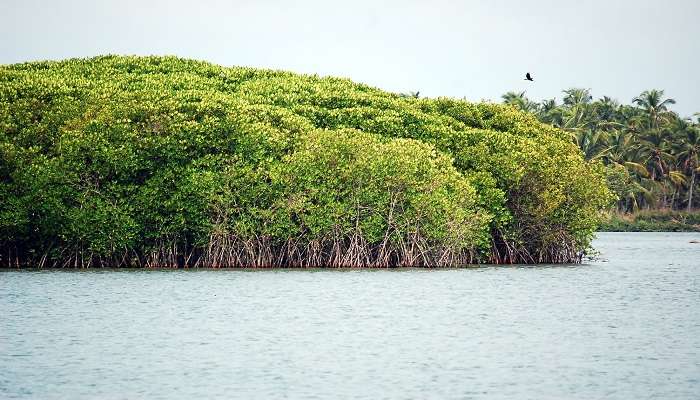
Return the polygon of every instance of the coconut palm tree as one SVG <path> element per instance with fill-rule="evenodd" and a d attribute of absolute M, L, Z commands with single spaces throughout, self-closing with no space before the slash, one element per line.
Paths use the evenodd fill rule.
<path fill-rule="evenodd" d="M 613 129 L 619 129 L 624 127 L 620 117 L 620 112 L 621 106 L 617 101 L 605 95 L 603 98 L 593 103 L 593 113 L 595 116 L 597 129 L 604 129 L 609 131 Z"/>
<path fill-rule="evenodd" d="M 575 133 L 574 137 L 577 144 L 584 154 L 585 159 L 590 160 L 597 160 L 608 156 L 612 147 L 607 144 L 608 136 L 606 132 L 600 130 L 596 131 L 587 129 L 582 129 Z"/>
<path fill-rule="evenodd" d="M 633 99 L 633 103 L 635 104 L 644 111 L 648 119 L 648 128 L 653 129 L 659 129 L 659 122 L 668 114 L 668 106 L 677 102 L 671 98 L 664 99 L 664 90 L 659 90 L 653 89 L 645 91 Z"/>
<path fill-rule="evenodd" d="M 611 162 L 619 164 L 624 164 L 625 161 L 630 161 L 630 154 L 635 144 L 632 137 L 632 134 L 622 129 L 616 129 L 609 132 L 607 136 L 607 142 L 610 147 L 606 159 Z"/>
<path fill-rule="evenodd" d="M 519 109 L 526 112 L 536 112 L 539 106 L 538 103 L 534 102 L 527 98 L 524 91 L 517 93 L 512 91 L 503 95 L 502 98 L 505 104 L 508 104 L 514 106 Z"/>
<path fill-rule="evenodd" d="M 525 96 L 525 92 L 508 92 L 503 97 L 504 102 L 525 111 L 534 113 L 540 120 L 569 132 L 573 141 L 578 145 L 586 159 L 602 161 L 620 175 L 620 169 L 626 170 L 628 182 L 618 194 L 624 198 L 618 205 L 625 209 L 654 206 L 686 207 L 689 211 L 694 204 L 700 172 L 700 113 L 695 114 L 697 122 L 681 119 L 669 107 L 677 102 L 671 98 L 666 98 L 663 90 L 647 90 L 634 98 L 631 105 L 624 105 L 607 96 L 594 101 L 588 89 L 572 88 L 563 91 L 562 103 L 558 104 L 555 99 L 544 100 L 538 104 L 531 101 Z"/>
<path fill-rule="evenodd" d="M 563 100 L 563 105 L 564 113 L 560 127 L 565 130 L 576 131 L 586 128 L 594 129 L 596 125 L 592 122 L 596 121 L 591 111 L 592 109 L 590 102 L 592 98 L 588 89 L 572 88 L 563 91 L 564 95 Z"/>
<path fill-rule="evenodd" d="M 592 99 L 589 89 L 577 88 L 571 88 L 563 91 L 564 95 L 563 100 L 564 104 L 573 107 L 580 105 L 584 105 L 590 103 Z"/>
<path fill-rule="evenodd" d="M 670 171 L 669 165 L 675 160 L 670 147 L 670 134 L 666 131 L 661 131 L 651 130 L 642 135 L 638 139 L 638 160 L 642 161 L 649 171 L 652 179 L 662 177 Z"/>
<path fill-rule="evenodd" d="M 690 175 L 688 186 L 687 211 L 690 212 L 693 201 L 693 194 L 697 173 L 700 172 L 700 131 L 699 126 L 691 123 L 687 120 L 677 119 L 674 128 L 674 152 L 678 158 L 680 168 L 686 175 Z"/>

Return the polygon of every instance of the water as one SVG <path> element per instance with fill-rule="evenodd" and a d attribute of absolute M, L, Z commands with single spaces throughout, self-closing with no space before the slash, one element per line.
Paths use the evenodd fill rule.
<path fill-rule="evenodd" d="M 442 398 L 449 399 L 700 399 L 700 244 L 691 244 L 700 234 L 602 233 L 596 243 L 604 260 L 585 265 L 434 270 L 290 271 L 0 271 L 0 398 L 77 399 L 317 398 L 410 399 Z"/>

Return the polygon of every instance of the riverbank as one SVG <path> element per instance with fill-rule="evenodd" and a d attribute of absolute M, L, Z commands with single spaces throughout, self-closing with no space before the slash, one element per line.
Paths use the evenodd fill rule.
<path fill-rule="evenodd" d="M 646 210 L 631 214 L 611 213 L 606 216 L 600 226 L 598 231 L 607 232 L 700 232 L 700 211 L 695 210 L 690 212 L 666 210 Z"/>

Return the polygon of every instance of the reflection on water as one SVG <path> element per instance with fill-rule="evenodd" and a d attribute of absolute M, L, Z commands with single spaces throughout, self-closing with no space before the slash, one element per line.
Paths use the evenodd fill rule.
<path fill-rule="evenodd" d="M 688 243 L 700 234 L 602 233 L 596 242 L 601 260 L 575 267 L 511 267 L 440 270 L 252 271 L 22 271 L 0 271 L 0 398 L 78 399 L 309 398 L 422 398 L 645 399 L 700 399 L 700 244 Z"/>

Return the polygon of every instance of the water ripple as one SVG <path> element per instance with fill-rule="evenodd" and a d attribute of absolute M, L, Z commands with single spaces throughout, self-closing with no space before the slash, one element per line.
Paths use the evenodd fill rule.
<path fill-rule="evenodd" d="M 606 262 L 593 262 L 587 265 L 429 270 L 122 271 L 0 271 L 0 398 L 76 399 L 315 398 L 401 399 L 420 398 L 491 399 L 529 398 L 538 399 L 610 399 L 700 399 L 700 264 L 700 246 L 688 244 L 694 234 L 601 234 L 596 244 Z"/>

